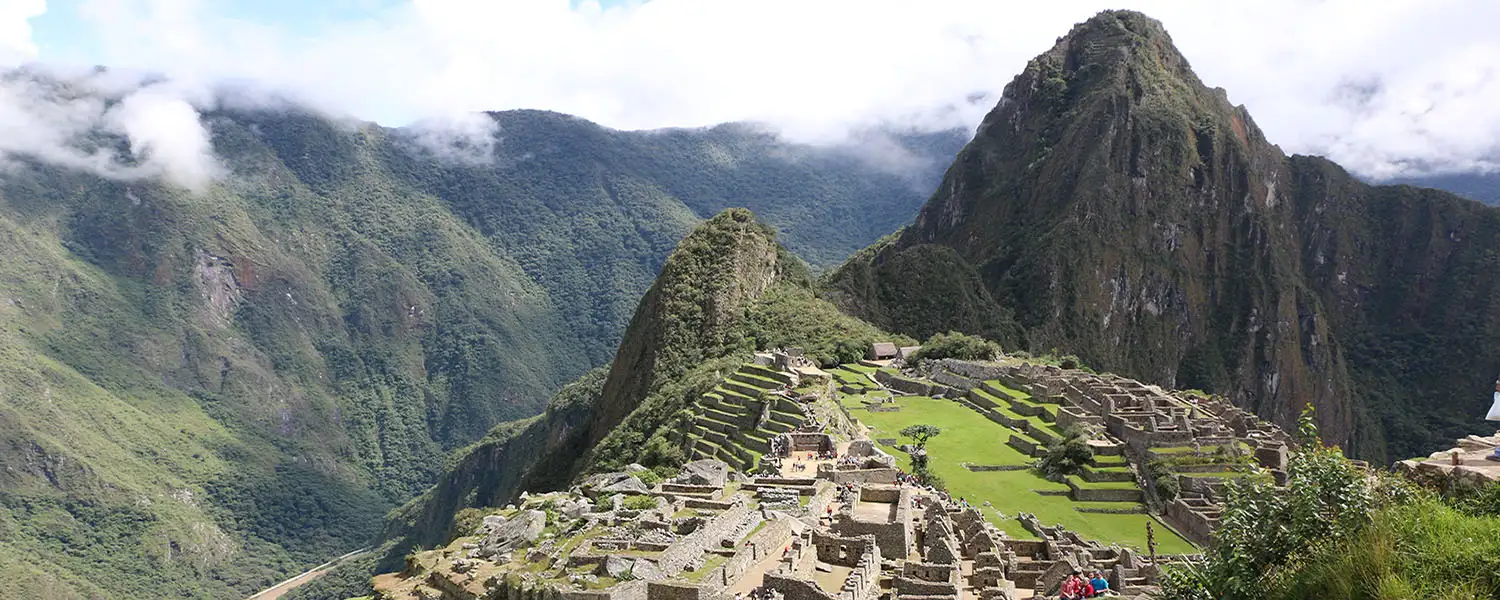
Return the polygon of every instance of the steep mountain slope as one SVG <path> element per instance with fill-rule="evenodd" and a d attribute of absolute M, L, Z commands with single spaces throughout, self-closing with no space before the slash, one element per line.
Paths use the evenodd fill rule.
<path fill-rule="evenodd" d="M 1244 108 L 1200 83 L 1158 22 L 1137 13 L 1111 10 L 1077 26 L 1012 81 L 912 225 L 900 235 L 858 255 L 829 278 L 836 303 L 873 323 L 918 336 L 952 328 L 965 329 L 1038 350 L 1074 351 L 1090 365 L 1165 384 L 1220 392 L 1284 425 L 1291 425 L 1304 403 L 1316 405 L 1326 436 L 1375 461 L 1421 452 L 1476 426 L 1500 352 L 1487 342 L 1500 333 L 1493 296 L 1498 212 L 1438 191 L 1364 185 L 1327 160 L 1287 156 L 1265 139 Z M 947 299 L 930 311 L 907 310 L 936 280 Z"/>
<path fill-rule="evenodd" d="M 479 440 L 494 424 L 535 415 L 549 393 L 607 359 L 629 312 L 677 239 L 718 203 L 746 202 L 793 222 L 815 219 L 844 226 L 845 238 L 800 234 L 809 253 L 839 254 L 877 237 L 853 203 L 875 201 L 886 213 L 913 212 L 920 199 L 907 175 L 885 172 L 843 150 L 791 145 L 744 127 L 658 133 L 612 131 L 558 114 L 529 112 L 495 114 L 501 134 L 494 156 L 477 161 L 443 159 L 413 142 L 413 132 L 337 122 L 293 111 L 224 111 L 207 115 L 215 153 L 229 173 L 202 193 L 189 193 L 149 180 L 115 181 L 14 156 L 0 186 L 0 465 L 0 550 L 18 585 L 81 598 L 238 597 L 376 537 L 383 513 L 435 482 L 447 451 Z M 101 133 L 81 144 L 124 147 L 124 140 Z M 777 188 L 786 180 L 807 184 L 792 190 Z"/>
<path fill-rule="evenodd" d="M 832 305 L 816 298 L 806 266 L 778 244 L 776 234 L 745 209 L 729 209 L 702 224 L 683 240 L 666 261 L 660 276 L 642 299 L 610 368 L 595 370 L 562 390 L 540 417 L 498 426 L 481 442 L 464 450 L 430 490 L 395 513 L 386 528 L 383 571 L 394 568 L 409 547 L 429 547 L 452 538 L 455 514 L 468 507 L 503 506 L 521 492 L 560 489 L 581 473 L 639 462 L 650 467 L 670 468 L 684 461 L 678 416 L 719 382 L 720 375 L 743 363 L 754 349 L 801 345 L 813 356 L 834 357 L 838 347 L 861 349 L 892 336 L 837 311 Z M 298 598 L 333 598 L 355 591 L 364 583 L 357 574 L 338 578 L 355 586 L 351 589 L 316 586 L 300 592 Z M 352 565 L 347 571 L 370 573 L 373 564 Z"/>

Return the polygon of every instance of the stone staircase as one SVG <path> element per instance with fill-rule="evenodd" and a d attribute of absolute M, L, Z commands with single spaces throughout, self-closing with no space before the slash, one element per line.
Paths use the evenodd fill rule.
<path fill-rule="evenodd" d="M 739 471 L 749 473 L 755 470 L 762 455 L 770 451 L 770 440 L 778 434 L 796 430 L 805 421 L 800 406 L 780 393 L 796 385 L 796 375 L 751 363 L 726 376 L 715 388 L 700 399 L 693 429 L 688 434 L 690 457 L 695 460 L 709 458 L 721 460 Z"/>

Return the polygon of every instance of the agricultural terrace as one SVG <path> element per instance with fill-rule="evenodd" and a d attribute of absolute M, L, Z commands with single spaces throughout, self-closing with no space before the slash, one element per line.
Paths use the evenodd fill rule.
<path fill-rule="evenodd" d="M 1067 484 L 1049 481 L 1027 468 L 1034 459 L 1006 442 L 1015 434 L 1044 446 L 1049 435 L 1060 435 L 1054 424 L 1037 419 L 1028 425 L 1031 435 L 990 420 L 958 401 L 914 396 L 889 397 L 887 392 L 871 389 L 859 394 L 840 394 L 840 402 L 855 420 L 872 429 L 868 435 L 911 470 L 910 456 L 895 446 L 913 442 L 897 433 L 909 425 L 928 424 L 941 428 L 942 433 L 928 442 L 929 469 L 942 478 L 949 493 L 979 507 L 990 520 L 1014 538 L 1033 537 L 1014 517 L 1018 512 L 1034 513 L 1043 524 L 1060 524 L 1088 538 L 1146 548 L 1146 523 L 1153 522 L 1159 554 L 1193 553 L 1198 550 L 1147 513 L 1139 502 L 1083 502 L 1069 497 L 1074 487 L 1089 489 L 1137 489 L 1135 482 L 1087 481 L 1074 475 Z M 873 386 L 866 375 L 875 369 L 860 365 L 846 365 L 832 371 L 838 383 Z M 1100 456 L 1093 470 L 1129 473 L 1122 457 Z M 1015 403 L 1029 403 L 1025 393 L 1001 388 Z M 973 471 L 964 464 L 1010 468 L 1006 470 Z"/>

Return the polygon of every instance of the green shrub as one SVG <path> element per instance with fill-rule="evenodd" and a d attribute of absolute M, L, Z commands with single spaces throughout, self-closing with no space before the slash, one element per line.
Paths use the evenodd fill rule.
<path fill-rule="evenodd" d="M 914 360 L 940 359 L 949 358 L 964 360 L 994 360 L 1001 352 L 1001 347 L 996 343 L 977 336 L 972 336 L 953 331 L 932 335 L 915 354 Z"/>
<path fill-rule="evenodd" d="M 1090 437 L 1087 431 L 1076 425 L 1067 428 L 1062 437 L 1048 446 L 1044 455 L 1037 461 L 1036 468 L 1042 475 L 1054 480 L 1078 473 L 1085 466 L 1093 461 L 1093 452 L 1087 443 Z"/>
<path fill-rule="evenodd" d="M 633 495 L 625 498 L 621 506 L 628 510 L 634 510 L 638 511 L 654 509 L 657 505 L 657 501 L 655 497 L 647 495 Z"/>

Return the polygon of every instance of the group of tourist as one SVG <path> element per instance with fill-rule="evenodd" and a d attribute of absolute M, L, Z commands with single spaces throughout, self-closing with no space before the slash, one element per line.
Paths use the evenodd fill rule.
<path fill-rule="evenodd" d="M 1082 569 L 1075 569 L 1072 575 L 1064 581 L 1060 589 L 1060 600 L 1080 600 L 1111 595 L 1109 584 L 1101 572 L 1096 572 L 1090 577 L 1085 577 Z"/>

